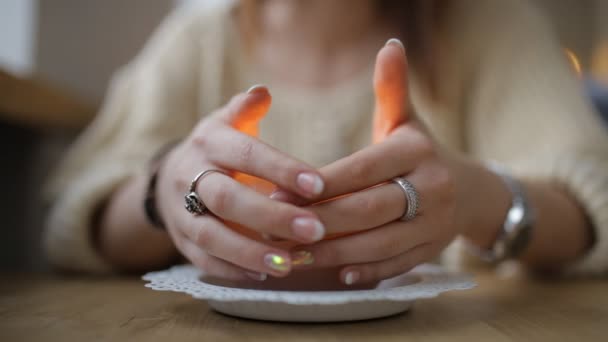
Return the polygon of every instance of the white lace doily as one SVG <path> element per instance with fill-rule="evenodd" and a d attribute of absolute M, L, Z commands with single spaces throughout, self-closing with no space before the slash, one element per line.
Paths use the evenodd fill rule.
<path fill-rule="evenodd" d="M 381 282 L 377 288 L 368 290 L 338 291 L 280 291 L 233 288 L 209 284 L 200 280 L 201 271 L 190 265 L 182 265 L 158 272 L 152 272 L 144 275 L 143 279 L 149 282 L 146 287 L 160 291 L 170 291 L 186 293 L 198 299 L 221 302 L 238 302 L 242 301 L 283 303 L 294 305 L 325 305 L 372 301 L 412 301 L 416 299 L 434 297 L 443 292 L 454 290 L 463 290 L 472 288 L 477 285 L 470 276 L 462 274 L 448 273 L 438 266 L 430 265 L 421 265 L 406 274 Z M 417 279 L 413 283 L 412 279 Z"/>

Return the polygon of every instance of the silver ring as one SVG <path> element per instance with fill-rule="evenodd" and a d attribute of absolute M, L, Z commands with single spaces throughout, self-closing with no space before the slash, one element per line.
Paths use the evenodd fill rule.
<path fill-rule="evenodd" d="M 192 181 L 188 190 L 184 198 L 185 200 L 185 209 L 192 214 L 196 216 L 202 215 L 206 214 L 209 210 L 208 209 L 196 191 L 197 186 L 199 181 L 206 176 L 212 173 L 216 172 L 228 175 L 223 171 L 215 169 L 208 169 L 197 174 Z"/>
<path fill-rule="evenodd" d="M 416 217 L 419 206 L 419 197 L 418 193 L 412 183 L 411 183 L 402 177 L 397 177 L 392 179 L 392 183 L 393 182 L 400 186 L 404 193 L 406 198 L 407 205 L 407 209 L 401 217 L 400 220 L 403 221 L 410 221 Z"/>

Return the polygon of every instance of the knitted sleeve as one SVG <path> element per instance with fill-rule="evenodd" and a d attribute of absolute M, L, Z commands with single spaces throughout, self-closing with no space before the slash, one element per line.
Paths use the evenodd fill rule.
<path fill-rule="evenodd" d="M 477 17 L 477 28 L 485 27 L 491 35 L 478 41 L 483 51 L 468 72 L 472 81 L 466 107 L 468 147 L 471 153 L 480 159 L 497 161 L 510 168 L 516 176 L 527 179 L 536 179 L 555 184 L 571 194 L 586 212 L 595 232 L 595 243 L 589 252 L 579 261 L 570 267 L 567 271 L 578 273 L 600 273 L 608 271 L 608 132 L 583 91 L 582 84 L 569 64 L 549 24 L 539 11 L 522 1 L 494 2 L 503 4 L 485 8 L 485 12 Z"/>

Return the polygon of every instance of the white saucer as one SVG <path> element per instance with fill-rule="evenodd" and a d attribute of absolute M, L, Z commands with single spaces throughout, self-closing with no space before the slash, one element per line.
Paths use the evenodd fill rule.
<path fill-rule="evenodd" d="M 239 288 L 216 285 L 201 281 L 202 272 L 189 264 L 184 266 L 176 266 L 164 271 L 148 273 L 142 278 L 150 283 L 145 286 L 155 290 L 180 292 L 189 294 L 195 298 L 206 300 L 212 308 L 222 313 L 234 316 L 262 320 L 292 322 L 329 322 L 363 320 L 388 316 L 406 311 L 416 299 L 436 297 L 440 293 L 452 290 L 464 290 L 477 286 L 470 276 L 446 272 L 441 267 L 433 265 L 422 265 L 409 272 L 381 282 L 375 288 L 366 290 L 334 291 L 281 291 Z"/>

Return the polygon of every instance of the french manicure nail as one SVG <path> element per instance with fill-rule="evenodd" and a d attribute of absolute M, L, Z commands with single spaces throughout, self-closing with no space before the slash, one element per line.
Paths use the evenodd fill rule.
<path fill-rule="evenodd" d="M 356 271 L 350 271 L 348 272 L 347 272 L 344 278 L 344 283 L 347 285 L 352 285 L 356 283 L 359 279 L 360 277 L 360 273 Z"/>
<path fill-rule="evenodd" d="M 325 228 L 321 222 L 317 219 L 308 217 L 298 217 L 293 220 L 292 225 L 292 231 L 294 235 L 298 237 L 307 241 L 314 242 L 321 240 L 325 234 Z"/>
<path fill-rule="evenodd" d="M 263 90 L 265 91 L 266 90 L 266 86 L 259 84 L 258 84 L 249 88 L 247 91 L 248 94 L 252 94 Z"/>
<path fill-rule="evenodd" d="M 385 45 L 386 46 L 390 45 L 397 46 L 405 53 L 405 48 L 403 44 L 400 39 L 394 38 L 392 38 L 388 40 Z"/>
<path fill-rule="evenodd" d="M 257 281 L 264 281 L 267 279 L 267 275 L 266 273 L 250 272 L 246 272 L 246 275 L 250 278 Z"/>
<path fill-rule="evenodd" d="M 271 253 L 264 255 L 264 262 L 267 266 L 273 270 L 283 272 L 285 272 L 289 270 L 291 265 L 288 259 L 280 255 L 272 253 Z"/>
<path fill-rule="evenodd" d="M 314 263 L 314 258 L 311 252 L 303 250 L 299 250 L 301 251 L 296 251 L 292 253 L 291 257 L 292 261 L 292 265 L 296 266 L 301 265 L 310 265 Z"/>
<path fill-rule="evenodd" d="M 304 172 L 305 173 L 300 173 L 297 177 L 296 183 L 300 189 L 310 194 L 317 195 L 321 194 L 323 190 L 324 186 L 323 180 L 317 175 L 312 173 L 308 173 Z"/>

